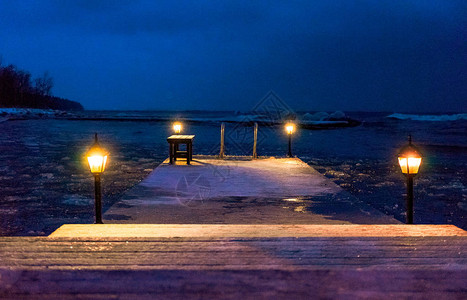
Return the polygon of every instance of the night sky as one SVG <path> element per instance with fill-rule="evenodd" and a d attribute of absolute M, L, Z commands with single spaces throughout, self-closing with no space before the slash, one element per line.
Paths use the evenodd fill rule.
<path fill-rule="evenodd" d="M 4 64 L 14 64 L 38 77 L 46 70 L 54 79 L 53 95 L 81 102 L 86 109 L 227 110 L 249 110 L 271 90 L 275 92 L 295 110 L 314 111 L 321 110 L 415 112 L 467 112 L 467 1 L 434 0 L 312 1 L 71 1 L 14 1 L 0 0 L 0 53 Z"/>

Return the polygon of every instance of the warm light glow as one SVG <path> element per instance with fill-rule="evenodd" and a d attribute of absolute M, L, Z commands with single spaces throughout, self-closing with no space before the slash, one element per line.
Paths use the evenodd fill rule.
<path fill-rule="evenodd" d="M 408 145 L 404 146 L 400 151 L 398 155 L 398 159 L 401 170 L 403 174 L 410 175 L 414 175 L 418 173 L 419 169 L 422 159 L 422 155 L 416 146 L 412 144 L 412 138 L 409 134 L 408 142 L 409 141 Z"/>
<path fill-rule="evenodd" d="M 97 139 L 97 133 L 95 136 L 95 141 L 93 145 L 87 153 L 86 155 L 88 162 L 90 170 L 93 174 L 100 174 L 104 172 L 108 158 L 108 153 L 103 149 L 100 146 Z"/>
<path fill-rule="evenodd" d="M 295 125 L 292 123 L 287 123 L 286 126 L 286 130 L 287 134 L 291 134 L 293 133 L 295 129 Z"/>
<path fill-rule="evenodd" d="M 100 173 L 104 172 L 108 156 L 107 155 L 101 156 L 103 155 L 92 155 L 94 156 L 89 156 L 87 157 L 90 169 L 92 173 Z"/>
<path fill-rule="evenodd" d="M 400 157 L 398 158 L 400 167 L 401 167 L 402 173 L 407 174 L 416 174 L 418 173 L 422 158 L 420 157 Z"/>
<path fill-rule="evenodd" d="M 181 123 L 177 122 L 176 121 L 173 125 L 174 132 L 177 134 L 180 134 L 181 133 L 182 125 Z"/>

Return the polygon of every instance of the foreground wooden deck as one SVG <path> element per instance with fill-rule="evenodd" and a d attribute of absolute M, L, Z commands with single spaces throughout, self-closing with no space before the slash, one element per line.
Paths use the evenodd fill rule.
<path fill-rule="evenodd" d="M 265 237 L 227 237 L 232 234 L 239 235 L 239 228 L 224 228 L 221 234 L 215 234 L 217 228 L 204 225 L 195 232 L 179 237 L 167 228 L 172 225 L 151 225 L 153 230 L 158 228 L 158 237 L 128 237 L 132 230 L 121 228 L 113 231 L 128 234 L 99 236 L 99 230 L 88 229 L 94 225 L 83 225 L 80 230 L 89 232 L 86 237 L 70 237 L 71 226 L 50 237 L 0 237 L 0 298 L 52 298 L 67 299 L 75 297 L 89 299 L 118 298 L 152 299 L 156 297 L 182 299 L 225 299 L 292 298 L 296 299 L 323 298 L 369 298 L 386 299 L 403 298 L 426 299 L 461 299 L 467 297 L 467 233 L 452 226 L 433 226 L 423 227 L 400 225 L 396 230 L 376 228 L 371 225 L 359 225 L 363 236 L 346 235 L 346 225 L 328 227 L 327 234 L 334 232 L 333 237 L 315 236 L 310 228 L 309 236 L 293 237 L 304 228 L 271 228 L 271 234 L 265 233 Z M 382 232 L 382 237 L 370 236 L 376 232 Z M 143 225 L 140 231 L 148 231 Z"/>

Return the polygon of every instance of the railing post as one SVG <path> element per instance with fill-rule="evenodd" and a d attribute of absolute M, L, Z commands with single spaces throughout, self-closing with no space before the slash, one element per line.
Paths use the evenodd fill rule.
<path fill-rule="evenodd" d="M 254 125 L 254 136 L 253 153 L 253 157 L 251 158 L 256 159 L 257 159 L 257 137 L 258 127 L 258 123 L 255 122 Z"/>
<path fill-rule="evenodd" d="M 225 125 L 223 122 L 221 125 L 221 129 L 220 146 L 220 151 L 219 158 L 222 159 L 224 158 L 224 137 Z"/>

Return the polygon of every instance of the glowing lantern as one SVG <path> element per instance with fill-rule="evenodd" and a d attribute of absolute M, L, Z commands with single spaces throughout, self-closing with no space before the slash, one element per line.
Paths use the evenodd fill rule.
<path fill-rule="evenodd" d="M 418 173 L 422 158 L 421 154 L 418 150 L 412 143 L 410 135 L 409 138 L 409 144 L 401 149 L 398 155 L 398 159 L 401 170 L 403 174 L 410 175 L 415 175 Z"/>
<path fill-rule="evenodd" d="M 95 224 L 102 224 L 102 202 L 101 181 L 100 176 L 104 171 L 106 166 L 108 155 L 106 151 L 102 148 L 100 146 L 98 142 L 97 134 L 96 132 L 94 143 L 90 149 L 86 154 L 90 169 L 94 176 L 95 182 Z"/>
<path fill-rule="evenodd" d="M 288 122 L 285 126 L 286 131 L 288 135 L 288 157 L 293 157 L 291 147 L 292 134 L 294 133 L 295 129 L 295 124 L 291 122 Z"/>
<path fill-rule="evenodd" d="M 291 123 L 287 123 L 285 127 L 286 129 L 287 134 L 292 135 L 295 130 L 295 124 Z"/>
<path fill-rule="evenodd" d="M 398 160 L 402 173 L 406 175 L 407 179 L 407 186 L 406 209 L 406 224 L 413 224 L 414 191 L 413 193 L 414 179 L 415 175 L 418 173 L 422 158 L 422 156 L 418 149 L 412 144 L 412 139 L 409 135 L 409 144 L 403 147 L 400 151 L 398 155 Z"/>
<path fill-rule="evenodd" d="M 180 134 L 181 133 L 182 125 L 180 122 L 175 122 L 173 125 L 174 132 L 177 134 Z"/>
<path fill-rule="evenodd" d="M 87 159 L 89 164 L 90 170 L 93 174 L 100 174 L 104 172 L 106 165 L 108 157 L 108 155 L 106 151 L 102 148 L 101 148 L 99 142 L 98 144 L 97 132 L 95 135 L 95 142 L 87 153 Z"/>

